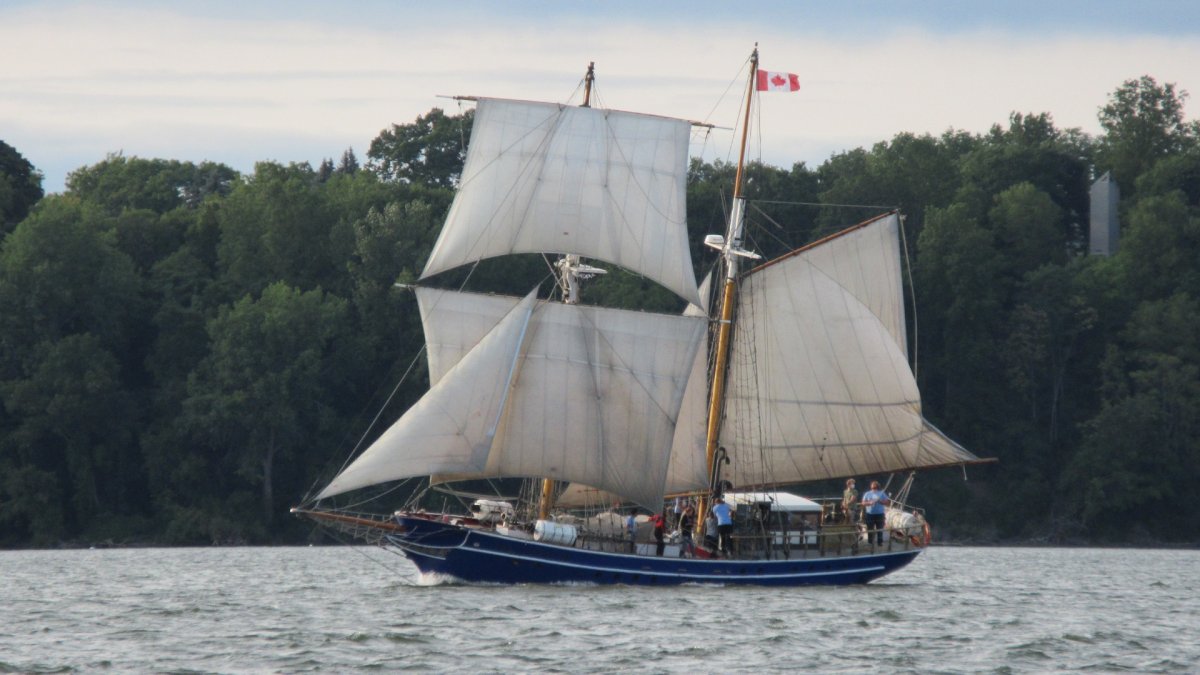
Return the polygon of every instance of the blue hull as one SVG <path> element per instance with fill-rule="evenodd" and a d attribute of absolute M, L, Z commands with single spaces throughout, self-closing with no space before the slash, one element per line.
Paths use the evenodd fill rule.
<path fill-rule="evenodd" d="M 424 573 L 448 575 L 467 582 L 504 583 L 567 583 L 669 585 L 688 583 L 705 584 L 738 584 L 776 586 L 864 584 L 903 567 L 921 553 L 920 549 L 802 559 L 760 560 L 722 560 L 648 556 L 594 551 L 515 538 L 484 530 L 416 518 L 399 517 L 398 521 L 404 532 L 387 536 Z"/>

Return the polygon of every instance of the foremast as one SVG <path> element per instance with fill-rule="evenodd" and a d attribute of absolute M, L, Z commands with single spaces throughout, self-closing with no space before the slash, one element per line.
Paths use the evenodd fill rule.
<path fill-rule="evenodd" d="M 582 263 L 579 254 L 566 254 L 555 263 L 559 286 L 565 304 L 578 304 L 580 298 L 579 291 L 581 281 L 605 274 L 606 270 L 590 266 Z M 553 505 L 554 497 L 555 479 L 543 478 L 538 503 L 538 519 L 548 520 Z M 586 108 L 590 107 L 590 98 L 594 81 L 594 62 L 590 62 L 584 79 L 584 95 L 580 107 Z"/>
<path fill-rule="evenodd" d="M 746 151 L 750 129 L 751 110 L 757 77 L 758 63 L 757 44 L 752 52 L 744 107 L 739 155 L 733 191 L 731 211 L 726 236 L 712 235 L 706 238 L 705 244 L 720 251 L 723 258 L 725 272 L 714 354 L 712 382 L 708 405 L 706 439 L 706 464 L 711 490 L 720 491 L 720 486 L 716 485 L 717 449 L 725 393 L 726 375 L 731 343 L 731 335 L 740 258 L 756 259 L 761 256 L 741 248 L 744 224 L 745 200 L 743 193 Z M 708 511 L 711 494 L 704 494 L 699 502 L 701 518 L 697 518 L 697 532 L 701 531 L 704 514 Z"/>

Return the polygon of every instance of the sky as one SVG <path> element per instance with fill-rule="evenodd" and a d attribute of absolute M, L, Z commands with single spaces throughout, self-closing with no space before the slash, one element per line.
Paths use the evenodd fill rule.
<path fill-rule="evenodd" d="M 362 162 L 372 139 L 393 124 L 406 124 L 437 106 L 456 114 L 468 106 L 446 96 L 491 96 L 579 103 L 578 87 L 589 62 L 597 64 L 594 104 L 706 122 L 725 128 L 694 135 L 692 153 L 709 161 L 734 159 L 734 134 L 749 54 L 758 43 L 762 69 L 799 74 L 800 92 L 762 94 L 749 156 L 783 168 L 802 161 L 814 168 L 834 154 L 887 141 L 900 132 L 939 134 L 951 129 L 982 133 L 1015 113 L 1050 113 L 1057 126 L 1099 134 L 1098 110 L 1124 81 L 1146 75 L 1200 95 L 1200 3 L 1193 0 L 1018 0 L 838 1 L 676 2 L 422 1 L 209 0 L 205 2 L 0 0 L 0 136 L 42 172 L 46 192 L 62 192 L 69 173 L 118 152 L 128 157 L 220 162 L 249 174 L 257 161 L 318 163 L 352 148 Z M 1188 100 L 1187 118 L 1200 118 L 1200 102 Z"/>

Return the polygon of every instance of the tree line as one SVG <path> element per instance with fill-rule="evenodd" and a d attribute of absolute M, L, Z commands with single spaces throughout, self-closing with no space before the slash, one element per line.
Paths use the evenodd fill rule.
<path fill-rule="evenodd" d="M 312 535 L 308 525 L 286 515 L 287 508 L 334 473 L 378 413 L 391 420 L 423 393 L 428 381 L 418 354 L 424 340 L 413 296 L 401 286 L 416 278 L 436 237 L 462 167 L 472 117 L 433 110 L 408 124 L 392 125 L 372 141 L 362 166 L 352 150 L 318 165 L 261 162 L 246 176 L 226 166 L 114 155 L 70 173 L 63 194 L 43 195 L 40 173 L 14 148 L 0 140 L 0 547 L 103 543 L 180 544 L 301 542 Z M 1184 117 L 1185 92 L 1147 76 L 1121 83 L 1099 110 L 1101 136 L 1056 127 L 1050 114 L 1015 114 L 983 135 L 951 130 L 939 136 L 907 134 L 832 156 L 818 167 L 752 165 L 747 173 L 748 244 L 769 257 L 871 216 L 859 204 L 902 208 L 916 313 L 911 340 L 927 417 L 967 447 L 999 464 L 923 475 L 914 494 L 944 538 L 976 542 L 1195 543 L 1200 521 L 1185 517 L 1200 465 L 1200 124 Z M 700 243 L 705 234 L 722 231 L 735 166 L 693 159 L 687 186 L 689 228 L 697 266 L 712 264 Z M 1089 187 L 1105 172 L 1120 186 L 1120 243 L 1112 256 L 1088 256 Z M 589 287 L 587 300 L 643 308 L 678 308 L 670 293 L 630 273 L 611 273 Z M 526 256 L 479 266 L 471 283 L 523 293 L 546 274 L 544 260 Z"/>

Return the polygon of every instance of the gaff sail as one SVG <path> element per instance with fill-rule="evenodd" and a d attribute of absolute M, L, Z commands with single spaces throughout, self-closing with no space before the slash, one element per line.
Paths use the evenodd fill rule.
<path fill-rule="evenodd" d="M 922 418 L 920 395 L 907 358 L 899 246 L 899 215 L 891 213 L 747 272 L 741 280 L 720 443 L 738 456 L 724 477 L 739 486 L 790 483 L 971 462 L 979 459 L 944 436 Z"/>

